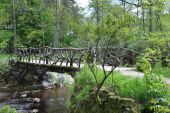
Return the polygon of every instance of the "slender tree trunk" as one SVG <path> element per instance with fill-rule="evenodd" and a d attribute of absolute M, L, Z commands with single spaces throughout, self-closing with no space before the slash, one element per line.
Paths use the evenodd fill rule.
<path fill-rule="evenodd" d="M 96 12 L 96 16 L 97 30 L 97 35 L 96 48 L 99 46 L 100 36 L 100 30 L 99 26 L 100 22 L 99 9 L 99 4 L 98 0 L 96 0 L 96 10 L 95 8 Z"/>
<path fill-rule="evenodd" d="M 41 31 L 43 31 L 43 33 L 42 42 L 40 46 L 44 46 L 45 45 L 44 36 L 44 25 L 43 18 L 43 14 L 44 6 L 43 8 L 44 4 L 43 6 L 44 2 L 45 1 L 41 0 L 40 8 L 40 12 L 41 26 Z"/>
<path fill-rule="evenodd" d="M 13 40 L 13 49 L 15 49 L 16 45 L 16 33 L 17 35 L 16 30 L 16 11 L 15 6 L 16 0 L 11 1 L 13 2 L 13 33 L 14 31 Z"/>
<path fill-rule="evenodd" d="M 145 9 L 143 5 L 142 7 L 142 24 L 143 30 L 145 33 Z M 141 3 L 143 4 L 142 0 Z"/>
<path fill-rule="evenodd" d="M 54 47 L 57 48 L 59 47 L 59 26 L 58 13 L 58 0 L 54 0 L 54 6 L 55 12 L 54 10 L 55 16 L 55 21 L 54 26 L 55 24 L 54 35 Z"/>
<path fill-rule="evenodd" d="M 153 20 L 153 16 L 152 18 L 153 13 L 152 10 L 152 6 L 149 6 L 149 32 L 152 32 L 153 30 L 153 22 L 152 24 Z M 149 0 L 149 3 L 152 4 L 152 0 Z"/>
<path fill-rule="evenodd" d="M 139 0 L 137 0 L 137 5 L 138 3 L 137 10 L 137 17 L 139 17 Z"/>
<path fill-rule="evenodd" d="M 160 12 L 158 11 L 156 11 L 156 30 L 159 31 L 159 30 L 162 31 L 163 30 L 160 16 Z"/>

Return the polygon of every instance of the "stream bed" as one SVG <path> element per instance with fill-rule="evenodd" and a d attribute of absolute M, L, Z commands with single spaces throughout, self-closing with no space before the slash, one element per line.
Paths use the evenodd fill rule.
<path fill-rule="evenodd" d="M 55 79 L 51 80 L 52 76 L 48 82 L 47 79 L 43 81 L 41 85 L 45 87 L 42 89 L 37 89 L 20 91 L 16 91 L 12 93 L 8 93 L 0 92 L 0 108 L 2 108 L 2 106 L 7 105 L 11 106 L 11 107 L 16 109 L 19 113 L 67 113 L 67 107 L 66 105 L 68 97 L 68 92 L 66 87 L 60 83 L 59 85 L 55 85 L 53 81 L 57 81 Z M 59 80 L 65 81 L 65 77 L 64 77 L 61 75 L 56 74 L 52 73 L 54 74 L 56 79 L 60 78 L 59 79 L 57 82 L 61 81 Z M 69 79 L 71 78 L 68 75 Z M 47 78 L 49 79 L 49 77 Z"/>
<path fill-rule="evenodd" d="M 66 88 L 64 87 L 56 87 L 58 88 L 47 90 L 40 90 L 21 92 L 10 93 L 6 93 L 0 92 L 0 108 L 4 105 L 8 105 L 14 108 L 20 113 L 65 113 L 67 112 L 66 103 Z"/>

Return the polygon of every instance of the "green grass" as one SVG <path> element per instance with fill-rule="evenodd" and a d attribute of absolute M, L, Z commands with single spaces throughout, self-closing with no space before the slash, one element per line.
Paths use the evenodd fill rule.
<path fill-rule="evenodd" d="M 163 15 L 162 18 L 163 24 L 166 25 L 167 29 L 170 30 L 170 25 L 169 21 L 170 17 L 170 14 L 165 14 L 167 15 Z"/>
<path fill-rule="evenodd" d="M 149 109 L 150 107 L 154 107 L 152 101 L 155 100 L 157 101 L 161 99 L 166 101 L 163 103 L 159 102 L 160 106 L 162 106 L 162 108 L 166 108 L 166 109 L 157 108 L 155 111 L 163 110 L 164 111 L 167 109 L 169 110 L 169 108 L 167 107 L 170 103 L 170 84 L 169 86 L 165 84 L 161 75 L 158 75 L 154 73 L 149 74 L 145 75 L 146 76 L 142 78 L 138 77 L 126 76 L 121 74 L 121 73 L 114 71 L 108 78 L 105 82 L 104 84 L 104 88 L 108 89 L 109 91 L 113 92 L 117 95 L 121 96 L 122 97 L 130 98 L 134 99 L 137 103 L 140 103 L 143 108 L 145 108 Z M 89 94 L 94 91 L 94 87 L 96 90 L 96 83 L 94 77 L 94 76 L 91 71 L 86 65 L 81 71 L 77 73 L 75 80 L 76 80 L 75 85 L 74 95 L 75 97 L 72 101 L 73 106 L 77 106 L 83 100 L 89 99 Z M 96 76 L 98 83 L 101 83 L 102 79 L 103 79 L 104 75 L 103 71 L 97 68 L 96 67 L 94 71 L 96 74 Z M 160 113 L 165 113 L 165 112 L 159 112 Z M 168 113 L 170 112 L 166 112 L 166 113 Z"/>
<path fill-rule="evenodd" d="M 137 101 L 142 103 L 147 101 L 148 97 L 149 96 L 145 94 L 148 92 L 148 88 L 151 90 L 155 96 L 158 95 L 157 90 L 163 93 L 160 94 L 166 93 L 166 92 L 163 88 L 164 86 L 162 82 L 161 84 L 161 80 L 157 74 L 150 74 L 153 75 L 149 78 L 147 79 L 150 82 L 146 81 L 146 78 L 147 77 L 142 78 L 138 77 L 126 76 L 121 74 L 121 73 L 114 71 L 105 82 L 104 87 L 105 87 L 111 91 L 113 91 L 120 95 L 122 97 L 132 98 L 136 100 Z M 95 80 L 93 75 L 89 68 L 86 65 L 81 71 L 77 73 L 76 78 L 76 82 L 75 86 L 79 86 L 75 88 L 78 89 L 79 89 L 77 97 L 80 101 L 81 100 L 85 98 L 88 97 L 89 91 L 93 90 L 91 89 L 95 87 L 96 87 Z M 97 76 L 97 80 L 99 84 L 102 80 L 104 76 L 103 71 L 99 69 L 96 70 Z M 170 88 L 169 86 L 168 92 L 170 95 Z M 154 93 L 154 91 L 156 91 L 155 94 Z"/>
<path fill-rule="evenodd" d="M 10 56 L 9 54 L 0 54 L 0 63 L 5 62 L 7 62 Z"/>
<path fill-rule="evenodd" d="M 170 78 L 170 68 L 168 67 L 163 67 L 160 65 L 156 65 L 155 68 L 152 69 L 152 73 L 154 73 L 158 75 L 162 75 L 167 78 Z"/>
<path fill-rule="evenodd" d="M 146 88 L 146 84 L 144 78 L 135 77 L 125 76 L 121 74 L 118 72 L 114 72 L 106 81 L 105 85 L 110 87 L 114 90 L 116 90 L 119 94 L 120 96 L 125 97 L 132 98 L 136 100 L 137 101 L 141 101 L 145 100 L 146 94 L 145 96 Z"/>
<path fill-rule="evenodd" d="M 108 89 L 112 91 L 117 92 L 120 96 L 124 97 L 128 97 L 133 98 L 138 101 L 143 101 L 146 95 L 145 96 L 146 88 L 146 84 L 143 78 L 139 78 L 126 76 L 123 75 L 118 72 L 113 72 L 105 82 L 104 86 Z M 96 87 L 95 80 L 93 75 L 88 67 L 86 67 L 83 69 L 78 73 L 77 72 L 76 81 L 76 85 L 74 86 L 79 86 L 81 88 L 79 93 L 77 97 L 79 98 L 77 99 L 83 99 L 87 97 L 89 92 L 88 91 L 92 88 Z M 104 76 L 103 71 L 98 69 L 96 70 L 97 74 L 97 80 L 99 84 L 102 80 Z"/>
<path fill-rule="evenodd" d="M 170 85 L 167 86 L 167 91 L 170 98 Z"/>

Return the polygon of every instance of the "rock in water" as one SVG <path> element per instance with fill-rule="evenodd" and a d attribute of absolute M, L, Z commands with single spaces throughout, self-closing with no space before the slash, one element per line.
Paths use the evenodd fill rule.
<path fill-rule="evenodd" d="M 23 94 L 19 97 L 24 98 L 28 97 L 27 96 L 27 94 Z"/>
<path fill-rule="evenodd" d="M 31 112 L 34 113 L 38 113 L 38 111 L 39 110 L 35 109 Z"/>
<path fill-rule="evenodd" d="M 33 103 L 38 103 L 39 104 L 41 100 L 42 99 L 36 98 L 34 98 L 33 101 Z"/>
<path fill-rule="evenodd" d="M 42 81 L 44 82 L 42 83 L 44 87 L 44 89 L 48 90 L 49 89 L 55 89 L 55 87 L 54 83 L 50 83 L 46 81 Z"/>

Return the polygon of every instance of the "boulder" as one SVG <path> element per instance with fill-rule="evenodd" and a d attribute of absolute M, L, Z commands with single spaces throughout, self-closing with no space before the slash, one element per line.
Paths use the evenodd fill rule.
<path fill-rule="evenodd" d="M 31 112 L 34 113 L 38 113 L 38 109 L 35 109 Z"/>
<path fill-rule="evenodd" d="M 22 98 L 26 98 L 27 96 L 27 94 L 23 94 L 19 96 Z"/>
<path fill-rule="evenodd" d="M 118 95 L 115 93 L 110 91 L 105 88 L 102 88 L 100 91 L 98 96 L 95 96 L 97 95 L 93 92 L 96 92 L 96 89 L 93 90 L 85 100 L 81 100 L 78 104 L 79 104 L 79 106 L 75 108 L 71 108 L 71 112 L 69 113 L 87 113 L 139 113 L 138 110 L 138 106 L 136 102 L 132 99 L 127 98 L 123 98 Z M 72 97 L 71 101 L 72 99 L 75 102 L 76 99 L 73 99 L 76 97 Z M 76 110 L 78 111 L 74 112 L 76 108 Z"/>
<path fill-rule="evenodd" d="M 71 75 L 61 73 L 53 72 L 46 72 L 46 76 L 48 77 L 48 81 L 53 82 L 51 83 L 58 84 L 69 85 L 74 84 L 74 80 Z M 52 80 L 49 80 L 50 79 Z"/>
<path fill-rule="evenodd" d="M 33 103 L 38 103 L 39 104 L 41 100 L 40 98 L 33 98 Z"/>

